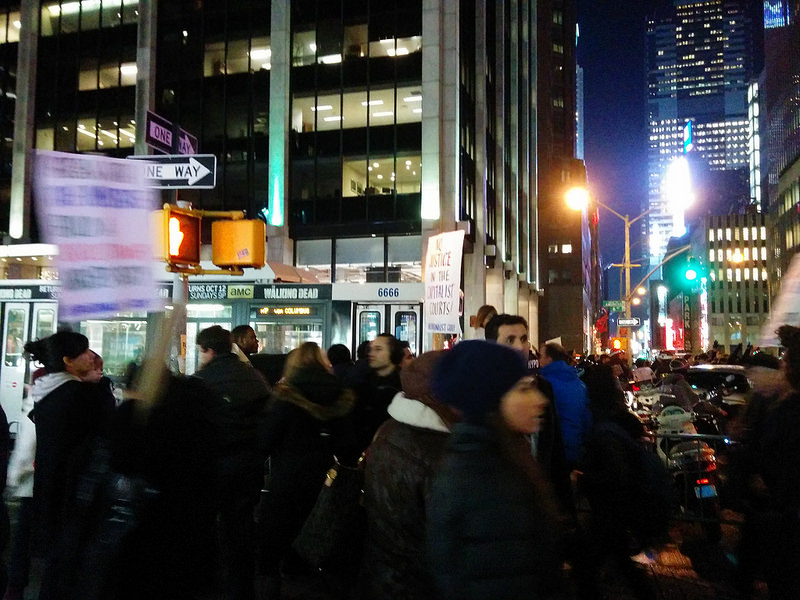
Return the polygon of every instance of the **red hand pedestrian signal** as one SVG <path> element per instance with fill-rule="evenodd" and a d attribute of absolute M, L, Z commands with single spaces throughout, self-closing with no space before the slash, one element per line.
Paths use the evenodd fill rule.
<path fill-rule="evenodd" d="M 165 204 L 163 209 L 154 213 L 153 227 L 155 228 L 156 240 L 156 253 L 157 257 L 172 265 L 200 265 L 201 227 L 202 217 L 198 212 Z"/>

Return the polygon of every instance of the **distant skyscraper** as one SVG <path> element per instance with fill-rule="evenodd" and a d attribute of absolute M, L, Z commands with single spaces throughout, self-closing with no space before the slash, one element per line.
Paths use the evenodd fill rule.
<path fill-rule="evenodd" d="M 673 160 L 685 152 L 693 152 L 709 171 L 748 170 L 748 133 L 747 90 L 755 69 L 754 26 L 751 5 L 744 0 L 675 0 L 674 5 L 648 19 L 646 39 L 649 125 L 648 130 L 648 203 L 653 212 L 649 215 L 648 228 L 650 262 L 656 265 L 663 257 L 669 238 L 673 233 L 673 200 L 664 193 L 664 176 Z M 693 122 L 691 147 L 684 143 L 684 131 L 689 120 Z M 744 188 L 742 194 L 750 193 Z"/>

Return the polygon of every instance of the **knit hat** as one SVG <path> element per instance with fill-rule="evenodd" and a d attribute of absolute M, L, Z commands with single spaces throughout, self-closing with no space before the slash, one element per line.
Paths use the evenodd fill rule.
<path fill-rule="evenodd" d="M 459 410 L 467 423 L 482 423 L 488 413 L 496 411 L 504 394 L 516 384 L 526 373 L 523 357 L 519 352 L 503 345 L 479 340 L 471 340 L 458 343 L 435 365 L 431 389 L 439 400 Z"/>

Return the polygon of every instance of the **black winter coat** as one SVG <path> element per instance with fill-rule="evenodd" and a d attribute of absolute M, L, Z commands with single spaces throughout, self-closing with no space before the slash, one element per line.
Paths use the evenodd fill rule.
<path fill-rule="evenodd" d="M 440 469 L 434 478 L 428 518 L 428 560 L 442 600 L 527 600 L 541 598 L 558 572 L 560 555 L 556 552 L 558 519 L 554 512 L 549 485 L 541 475 L 534 482 L 523 469 L 508 458 L 495 431 L 487 427 L 462 423 L 454 426 L 449 446 Z"/>
<path fill-rule="evenodd" d="M 114 399 L 108 385 L 70 380 L 57 387 L 38 402 L 30 415 L 36 426 L 37 444 L 35 458 L 34 489 L 33 497 L 39 541 L 45 550 L 57 539 L 59 532 L 69 517 L 74 506 L 76 486 L 80 476 L 87 464 L 94 444 L 99 437 L 107 433 L 114 406 Z"/>
<path fill-rule="evenodd" d="M 352 443 L 349 416 L 356 402 L 351 391 L 343 388 L 335 376 L 321 368 L 304 367 L 292 379 L 292 383 L 279 383 L 274 390 L 273 400 L 261 436 L 262 454 L 270 457 L 271 472 L 269 490 L 261 516 L 262 524 L 262 561 L 273 571 L 296 536 L 314 504 L 324 481 L 326 473 L 333 463 L 335 454 Z"/>
<path fill-rule="evenodd" d="M 263 457 L 258 448 L 258 433 L 265 420 L 270 389 L 263 376 L 251 366 L 242 362 L 235 354 L 223 354 L 214 358 L 194 375 L 203 381 L 218 394 L 222 401 L 213 416 L 220 435 L 220 452 L 218 481 L 221 501 L 240 494 L 252 494 L 256 501 L 263 477 Z"/>
<path fill-rule="evenodd" d="M 367 452 L 365 480 L 364 503 L 367 514 L 368 530 L 359 585 L 359 597 L 365 600 L 433 600 L 437 597 L 425 558 L 425 529 L 433 475 L 449 437 L 448 433 L 414 426 L 391 419 L 384 426 Z"/>

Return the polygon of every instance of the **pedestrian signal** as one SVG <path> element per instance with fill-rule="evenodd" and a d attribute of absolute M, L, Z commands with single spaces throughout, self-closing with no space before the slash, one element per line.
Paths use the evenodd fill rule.
<path fill-rule="evenodd" d="M 200 265 L 201 229 L 202 217 L 197 212 L 165 204 L 163 209 L 155 212 L 153 218 L 153 225 L 156 237 L 156 257 L 172 265 Z"/>
<path fill-rule="evenodd" d="M 238 220 L 216 220 L 212 222 L 212 262 L 216 265 L 222 267 L 247 267 L 262 268 L 266 263 L 266 224 L 260 220 L 252 220 L 240 219 Z"/>

